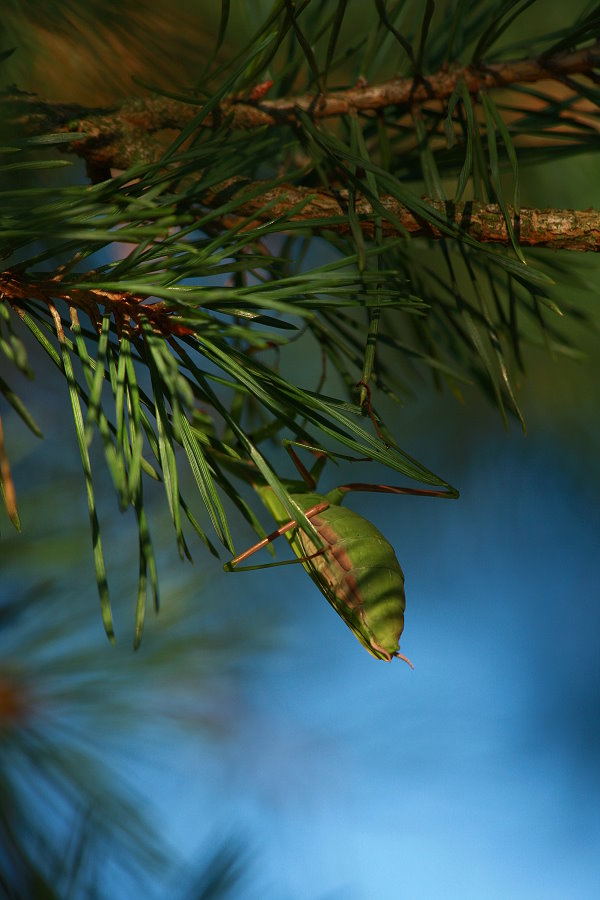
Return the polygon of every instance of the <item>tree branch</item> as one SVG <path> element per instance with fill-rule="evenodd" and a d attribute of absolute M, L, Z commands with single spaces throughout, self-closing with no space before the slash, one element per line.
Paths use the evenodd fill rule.
<path fill-rule="evenodd" d="M 73 287 L 62 281 L 60 275 L 53 275 L 48 278 L 31 278 L 16 270 L 8 270 L 0 273 L 0 300 L 6 300 L 18 310 L 25 301 L 35 299 L 47 305 L 50 310 L 57 299 L 63 300 L 71 306 L 85 312 L 98 329 L 102 318 L 97 306 L 110 307 L 116 320 L 127 333 L 140 331 L 142 320 L 149 322 L 154 331 L 164 337 L 189 335 L 193 334 L 193 330 L 179 321 L 176 315 L 162 302 L 148 302 L 148 297 L 138 297 L 127 291 L 108 291 L 100 288 L 85 290 Z"/>
<path fill-rule="evenodd" d="M 101 320 L 98 305 L 111 308 L 117 322 L 128 332 L 140 330 L 142 318 L 149 322 L 154 331 L 164 337 L 193 334 L 193 330 L 186 325 L 162 302 L 151 303 L 146 296 L 137 297 L 127 291 L 108 291 L 100 288 L 85 290 L 68 285 L 57 275 L 47 278 L 31 278 L 15 269 L 0 273 L 0 297 L 19 309 L 27 299 L 38 299 L 50 308 L 56 299 L 61 299 L 86 313 L 98 327 Z M 245 220 L 249 229 L 257 223 L 285 217 L 291 207 L 304 203 L 302 209 L 287 221 L 308 225 L 313 230 L 335 231 L 339 234 L 351 233 L 347 212 L 348 191 L 317 193 L 295 186 L 280 186 L 242 204 L 234 216 L 227 217 L 227 226 Z M 600 250 L 600 212 L 595 210 L 542 209 L 524 208 L 517 217 L 510 207 L 514 230 L 521 246 L 596 252 Z M 447 223 L 480 242 L 510 246 L 511 242 L 501 208 L 497 205 L 472 202 L 454 203 L 427 199 L 427 203 L 443 217 Z M 393 198 L 384 196 L 379 201 L 410 236 L 438 239 L 445 236 L 441 230 L 424 221 Z M 359 196 L 354 201 L 362 232 L 369 237 L 374 237 L 377 216 L 367 199 Z M 392 222 L 383 218 L 382 225 L 384 236 L 398 235 L 402 231 Z M 226 186 L 221 186 L 221 190 L 206 197 L 207 205 L 219 205 Z M 240 182 L 233 180 L 226 187 L 235 190 Z M 268 213 L 262 212 L 269 203 Z"/>
<path fill-rule="evenodd" d="M 478 68 L 465 67 L 444 69 L 419 81 L 411 77 L 394 79 L 378 85 L 364 85 L 319 96 L 306 94 L 291 98 L 282 98 L 251 105 L 230 100 L 235 126 L 242 128 L 256 127 L 284 122 L 291 123 L 296 121 L 298 108 L 316 118 L 327 118 L 358 112 L 375 111 L 392 106 L 402 106 L 434 100 L 444 100 L 452 95 L 460 79 L 464 79 L 468 91 L 474 95 L 480 90 L 506 86 L 513 84 L 559 79 L 568 74 L 584 73 L 600 65 L 600 39 L 593 46 L 571 53 L 559 54 L 551 58 L 533 58 L 482 65 Z"/>
<path fill-rule="evenodd" d="M 255 221 L 271 221 L 280 217 L 284 220 L 292 207 L 302 205 L 302 209 L 287 220 L 305 224 L 314 230 L 333 231 L 339 234 L 349 234 L 351 229 L 348 213 L 349 193 L 346 189 L 335 193 L 287 185 L 269 189 L 243 203 L 236 211 L 236 220 L 249 219 L 251 228 Z M 509 210 L 516 236 L 521 246 L 546 247 L 576 251 L 600 251 L 600 211 L 592 209 L 584 210 L 521 208 L 517 216 L 510 205 Z M 451 226 L 460 228 L 462 232 L 480 242 L 511 246 L 511 241 L 502 210 L 498 205 L 470 201 L 458 203 L 446 202 L 424 198 L 425 202 Z M 398 202 L 394 197 L 383 195 L 378 200 L 390 215 L 390 219 L 382 217 L 382 229 L 385 236 L 400 235 L 403 229 L 412 236 L 438 239 L 447 235 Z M 371 238 L 375 236 L 376 218 L 380 213 L 375 211 L 367 198 L 359 195 L 354 198 L 355 210 L 364 234 Z M 219 205 L 225 196 L 230 197 L 239 183 L 233 180 L 204 198 L 207 206 Z"/>
<path fill-rule="evenodd" d="M 215 113 L 208 115 L 202 124 L 209 128 L 227 118 L 233 128 L 244 129 L 296 123 L 299 109 L 316 119 L 332 118 L 352 113 L 374 112 L 390 107 L 406 107 L 433 100 L 444 100 L 451 96 L 459 81 L 463 78 L 469 92 L 474 94 L 481 90 L 546 80 L 564 80 L 567 76 L 587 73 L 600 66 L 600 39 L 589 47 L 571 52 L 481 65 L 477 68 L 467 67 L 445 68 L 420 80 L 411 77 L 395 79 L 376 85 L 359 84 L 352 88 L 321 94 L 312 93 L 270 100 L 262 98 L 260 89 L 250 93 L 249 98 L 233 97 L 225 99 Z M 0 96 L 6 119 L 31 134 L 41 134 L 49 130 L 82 133 L 85 138 L 72 144 L 69 149 L 86 159 L 89 165 L 125 169 L 134 162 L 153 161 L 159 157 L 160 145 L 149 136 L 165 129 L 181 129 L 202 109 L 191 98 L 189 103 L 166 97 L 130 98 L 115 108 L 87 110 L 76 105 L 46 102 L 33 95 L 12 88 Z"/>

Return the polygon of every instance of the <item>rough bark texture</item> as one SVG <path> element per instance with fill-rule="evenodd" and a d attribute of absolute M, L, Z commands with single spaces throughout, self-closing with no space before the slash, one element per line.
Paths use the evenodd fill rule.
<path fill-rule="evenodd" d="M 163 302 L 149 302 L 146 296 L 137 297 L 126 291 L 107 291 L 103 289 L 92 289 L 84 290 L 72 287 L 57 277 L 34 279 L 15 271 L 8 270 L 0 274 L 0 301 L 4 300 L 9 302 L 19 315 L 27 300 L 34 299 L 46 304 L 51 310 L 55 300 L 61 299 L 68 303 L 70 307 L 84 311 L 99 330 L 102 316 L 99 308 L 110 307 L 119 328 L 131 333 L 140 329 L 142 319 L 150 324 L 153 330 L 164 337 L 192 334 L 193 330 L 184 325 Z"/>
<path fill-rule="evenodd" d="M 561 81 L 579 73 L 592 73 L 600 64 L 600 39 L 589 47 L 572 52 L 463 68 L 448 68 L 418 81 L 412 78 L 395 79 L 378 85 L 359 85 L 345 90 L 269 100 L 264 95 L 268 85 L 255 87 L 246 98 L 232 97 L 223 101 L 217 111 L 202 121 L 205 127 L 227 118 L 233 128 L 249 128 L 294 123 L 299 109 L 316 119 L 395 108 L 406 111 L 418 103 L 449 98 L 461 78 L 473 95 L 482 89 L 551 79 Z M 0 117 L 29 134 L 60 131 L 82 134 L 82 138 L 64 147 L 85 159 L 92 179 L 109 178 L 110 168 L 125 169 L 134 163 L 157 161 L 163 152 L 160 132 L 183 127 L 199 112 L 200 106 L 165 97 L 132 98 L 111 109 L 85 109 L 73 104 L 52 104 L 13 88 L 0 96 Z M 277 217 L 296 223 L 304 223 L 312 228 L 347 233 L 350 229 L 348 214 L 348 191 L 317 191 L 299 186 L 285 185 L 266 191 L 237 210 L 236 217 L 263 221 Z M 600 213 L 594 210 L 522 209 L 518 215 L 511 209 L 510 214 L 517 239 L 522 246 L 588 251 L 600 250 Z M 426 203 L 440 215 L 442 222 L 484 243 L 511 244 L 503 213 L 497 205 L 470 202 L 453 204 L 426 199 Z M 408 233 L 415 236 L 441 237 L 444 230 L 431 225 L 389 196 L 379 198 L 390 218 L 383 217 L 383 234 Z M 354 201 L 361 228 L 367 237 L 374 234 L 376 213 L 367 199 L 358 195 Z M 217 206 L 221 199 L 244 188 L 233 180 L 200 199 L 205 207 Z M 289 211 L 299 203 L 304 206 L 290 218 Z M 273 204 L 266 214 L 261 211 L 268 202 Z"/>
<path fill-rule="evenodd" d="M 343 234 L 350 232 L 350 223 L 347 215 L 349 195 L 347 189 L 338 192 L 312 191 L 306 188 L 286 185 L 266 190 L 259 196 L 246 201 L 237 211 L 237 218 L 246 217 L 260 221 L 272 220 L 284 215 L 296 205 L 303 204 L 301 211 L 292 216 L 290 221 L 305 224 L 315 230 L 328 230 Z M 509 211 L 517 239 L 522 246 L 585 251 L 600 251 L 600 211 L 592 209 L 584 210 L 522 208 L 517 216 L 510 206 Z M 480 242 L 510 245 L 510 238 L 502 210 L 498 205 L 473 202 L 451 203 L 424 198 L 424 202 L 439 214 L 448 225 L 455 227 Z M 422 219 L 392 197 L 383 195 L 378 199 L 391 216 L 381 222 L 384 235 L 401 234 L 401 229 L 396 222 L 410 235 L 437 239 L 444 236 L 444 232 Z M 357 195 L 353 201 L 363 234 L 374 237 L 376 214 L 367 198 Z M 207 205 L 217 205 L 225 195 L 229 196 L 234 182 L 221 186 L 220 190 L 206 197 Z M 263 212 L 268 203 L 270 208 Z"/>
<path fill-rule="evenodd" d="M 207 116 L 202 123 L 207 128 L 227 118 L 233 128 L 245 129 L 295 123 L 299 109 L 316 119 L 333 118 L 348 114 L 375 112 L 394 107 L 406 108 L 432 100 L 447 100 L 462 78 L 471 94 L 481 90 L 546 80 L 563 80 L 569 76 L 591 72 L 600 65 L 600 39 L 590 47 L 553 56 L 507 61 L 474 67 L 447 68 L 418 80 L 411 78 L 397 78 L 377 85 L 359 84 L 352 88 L 321 94 L 312 93 L 270 100 L 261 96 L 261 89 L 250 91 L 247 98 L 231 97 L 224 100 L 216 112 Z M 39 134 L 49 130 L 82 133 L 85 138 L 72 144 L 69 149 L 81 156 L 93 167 L 125 169 L 135 162 L 152 161 L 160 157 L 160 143 L 151 136 L 167 129 L 180 129 L 199 113 L 201 106 L 165 97 L 144 97 L 128 99 L 115 108 L 88 110 L 75 105 L 50 103 L 13 88 L 0 96 L 3 117 L 30 134 Z"/>

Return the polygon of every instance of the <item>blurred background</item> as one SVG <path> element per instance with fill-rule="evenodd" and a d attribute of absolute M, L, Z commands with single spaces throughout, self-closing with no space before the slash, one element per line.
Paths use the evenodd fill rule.
<path fill-rule="evenodd" d="M 94 581 L 83 481 L 64 380 L 28 346 L 37 381 L 21 392 L 46 437 L 37 442 L 14 414 L 1 412 L 24 526 L 18 536 L 3 517 L 0 553 L 0 892 L 10 897 L 178 897 L 375 898 L 384 894 L 417 898 L 587 898 L 600 895 L 600 687 L 598 550 L 600 546 L 600 452 L 598 334 L 575 329 L 570 336 L 588 354 L 584 362 L 552 358 L 543 351 L 530 353 L 519 399 L 529 428 L 525 438 L 516 422 L 506 434 L 499 414 L 473 391 L 462 405 L 423 386 L 403 408 L 379 407 L 403 447 L 461 490 L 458 503 L 357 494 L 350 504 L 377 524 L 395 547 L 406 576 L 407 606 L 402 648 L 416 666 L 384 665 L 369 657 L 299 567 L 224 575 L 220 563 L 196 546 L 194 567 L 179 562 L 163 497 L 149 493 L 152 534 L 159 553 L 162 606 L 159 616 L 149 615 L 140 651 L 131 650 L 137 578 L 135 528 L 119 511 L 98 451 L 95 473 L 118 637 L 114 648 L 104 638 Z M 21 3 L 8 2 L 2 46 L 20 46 L 6 80 L 53 98 L 102 103 L 135 89 L 128 77 L 157 80 L 175 58 L 183 80 L 214 41 L 219 4 L 185 3 L 167 18 L 159 5 L 86 4 Z M 522 205 L 600 206 L 600 161 L 581 157 L 528 170 L 522 178 Z M 590 310 L 598 305 L 598 261 L 580 256 L 575 267 L 588 286 L 566 298 Z M 324 486 L 357 479 L 355 468 L 324 471 Z M 239 551 L 255 540 L 243 523 L 233 535 Z M 306 352 L 299 341 L 285 365 L 305 365 Z M 376 467 L 362 466 L 359 480 L 387 480 Z M 561 4 L 541 4 L 547 31 Z M 97 24 L 100 7 L 111 28 Z M 85 49 L 93 31 L 93 54 Z M 341 389 L 332 378 L 328 393 Z"/>

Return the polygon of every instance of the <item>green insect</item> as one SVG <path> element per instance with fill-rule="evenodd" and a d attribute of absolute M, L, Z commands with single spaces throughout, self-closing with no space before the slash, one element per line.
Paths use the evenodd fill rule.
<path fill-rule="evenodd" d="M 439 491 L 357 483 L 343 485 L 325 494 L 316 493 L 315 473 L 325 463 L 325 458 L 318 461 L 309 473 L 289 446 L 288 450 L 308 486 L 289 494 L 312 524 L 322 544 L 320 549 L 307 532 L 298 526 L 269 486 L 254 486 L 279 526 L 276 531 L 229 562 L 225 568 L 230 570 L 284 533 L 298 559 L 327 600 L 371 655 L 380 660 L 391 661 L 395 656 L 413 665 L 399 650 L 399 640 L 403 630 L 405 605 L 404 576 L 392 546 L 374 525 L 356 512 L 341 506 L 344 496 L 351 491 L 365 491 L 453 498 L 459 495 L 454 489 Z"/>

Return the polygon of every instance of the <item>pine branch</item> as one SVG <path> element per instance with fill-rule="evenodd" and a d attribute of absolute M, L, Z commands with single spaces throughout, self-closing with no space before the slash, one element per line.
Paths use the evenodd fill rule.
<path fill-rule="evenodd" d="M 286 124 L 297 125 L 300 111 L 316 120 L 360 113 L 372 113 L 395 107 L 408 107 L 433 101 L 448 100 L 462 80 L 471 96 L 482 90 L 546 81 L 564 82 L 569 76 L 590 73 L 600 65 L 600 38 L 591 46 L 572 52 L 463 67 L 447 68 L 418 80 L 413 77 L 396 78 L 380 84 L 368 85 L 360 83 L 355 87 L 323 94 L 310 93 L 270 100 L 262 98 L 260 90 L 253 90 L 257 98 L 234 96 L 223 100 L 216 111 L 207 115 L 201 125 L 210 128 L 227 120 L 230 128 L 249 129 Z M 69 145 L 68 149 L 85 159 L 91 167 L 126 169 L 136 162 L 156 160 L 160 155 L 160 144 L 148 136 L 166 129 L 182 129 L 202 110 L 191 95 L 188 102 L 164 96 L 127 99 L 115 108 L 87 110 L 74 104 L 52 103 L 12 88 L 0 96 L 6 121 L 18 126 L 29 134 L 40 134 L 49 131 L 80 133 L 86 137 Z"/>
<path fill-rule="evenodd" d="M 0 114 L 14 132 L 3 141 L 3 204 L 0 234 L 0 350 L 18 372 L 31 376 L 21 333 L 34 340 L 66 379 L 88 496 L 95 566 L 106 631 L 112 628 L 88 446 L 97 432 L 120 505 L 135 512 L 139 542 L 139 575 L 134 644 L 139 645 L 148 593 L 158 598 L 156 564 L 142 497 L 145 478 L 162 480 L 180 554 L 190 556 L 183 528 L 186 518 L 212 554 L 218 552 L 181 493 L 178 459 L 187 459 L 214 534 L 229 554 L 234 552 L 222 495 L 230 498 L 261 538 L 264 532 L 235 485 L 237 479 L 270 487 L 288 515 L 309 532 L 311 525 L 268 458 L 268 441 L 290 440 L 326 450 L 334 459 L 369 458 L 404 477 L 447 490 L 449 484 L 397 445 L 375 407 L 381 394 L 400 402 L 415 372 L 428 371 L 437 386 L 475 380 L 493 397 L 506 424 L 509 409 L 524 423 L 517 396 L 526 343 L 575 356 L 555 313 L 586 323 L 585 313 L 564 299 L 555 281 L 572 282 L 573 266 L 556 258 L 529 265 L 521 247 L 600 251 L 600 211 L 521 208 L 522 167 L 592 151 L 600 145 L 598 74 L 600 51 L 596 15 L 588 14 L 563 31 L 540 38 L 524 60 L 480 62 L 527 2 L 510 15 L 510 4 L 459 4 L 431 28 L 433 3 L 401 32 L 400 5 L 375 4 L 379 22 L 371 40 L 345 50 L 354 57 L 353 83 L 360 72 L 386 71 L 389 44 L 400 43 L 405 77 L 326 92 L 346 3 L 314 4 L 314 15 L 288 1 L 279 3 L 245 48 L 225 64 L 207 68 L 193 93 L 128 99 L 109 109 L 50 103 L 12 88 L 0 96 Z M 321 372 L 291 380 L 280 373 L 278 358 L 304 336 L 321 353 Z M 77 166 L 67 179 L 48 179 L 46 170 L 70 165 L 45 153 L 50 149 L 74 153 L 85 161 L 92 185 Z M 40 431 L 12 387 L 0 378 L 0 393 L 34 433 Z M 0 475 L 9 512 L 17 513 L 0 434 Z M 318 233 L 328 247 L 317 265 L 309 255 L 311 238 Z M 328 368 L 345 387 L 344 396 L 327 396 Z M 471 66 L 441 64 L 471 49 Z M 281 96 L 267 99 L 273 73 Z"/>
<path fill-rule="evenodd" d="M 117 320 L 131 322 L 127 330 L 133 334 L 142 333 L 142 322 L 148 322 L 154 332 L 164 337 L 173 335 L 182 336 L 193 334 L 193 330 L 182 324 L 162 302 L 148 303 L 147 297 L 136 296 L 129 291 L 112 291 L 100 288 L 84 290 L 65 283 L 59 275 L 53 274 L 46 279 L 30 277 L 18 271 L 9 269 L 0 273 L 0 296 L 17 309 L 29 300 L 33 299 L 43 302 L 51 311 L 55 300 L 59 299 L 65 301 L 69 306 L 83 311 L 99 327 L 102 317 L 98 306 L 106 308 L 114 314 Z"/>
<path fill-rule="evenodd" d="M 348 215 L 350 192 L 344 188 L 334 193 L 289 185 L 274 188 L 267 188 L 257 197 L 243 203 L 228 223 L 245 218 L 266 221 L 285 216 L 291 209 L 300 208 L 287 221 L 306 225 L 316 231 L 328 231 L 343 235 L 351 234 L 351 225 Z M 518 214 L 508 205 L 515 234 L 521 246 L 546 247 L 576 251 L 600 251 L 600 211 L 592 209 L 585 210 L 521 208 Z M 479 242 L 511 246 L 511 239 L 504 214 L 499 205 L 471 201 L 456 203 L 423 198 L 425 203 L 443 218 L 450 229 L 457 229 Z M 442 238 L 449 234 L 422 218 L 390 196 L 379 196 L 379 202 L 390 215 L 389 219 L 383 218 L 380 224 L 385 237 L 402 234 L 402 229 L 413 237 Z M 362 233 L 371 239 L 375 236 L 378 213 L 365 196 L 355 195 L 353 200 Z M 220 197 L 235 185 L 232 180 L 204 198 L 208 206 L 218 203 Z M 269 212 L 263 212 L 267 203 Z"/>

